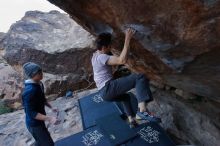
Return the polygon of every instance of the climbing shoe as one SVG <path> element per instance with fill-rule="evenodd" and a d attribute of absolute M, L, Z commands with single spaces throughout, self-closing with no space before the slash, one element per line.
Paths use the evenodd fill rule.
<path fill-rule="evenodd" d="M 150 122 L 154 122 L 159 123 L 161 122 L 161 119 L 158 117 L 156 117 L 152 115 L 147 112 L 137 112 L 136 117 L 137 120 L 146 120 Z"/>

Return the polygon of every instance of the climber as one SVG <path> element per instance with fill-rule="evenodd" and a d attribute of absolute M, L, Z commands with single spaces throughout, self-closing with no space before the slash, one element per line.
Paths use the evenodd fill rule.
<path fill-rule="evenodd" d="M 41 81 L 43 78 L 43 74 L 42 70 L 40 66 L 34 63 L 30 62 L 27 63 L 23 65 L 23 69 L 25 76 L 29 79 L 25 81 L 25 86 L 22 94 L 22 98 L 24 109 L 26 116 L 26 125 L 29 132 L 31 133 L 35 140 L 35 146 L 54 146 L 54 143 L 47 128 L 46 127 L 44 122 L 47 121 L 51 124 L 58 124 L 58 121 L 56 117 L 51 116 L 47 116 L 45 110 L 45 105 L 50 108 L 51 108 L 53 112 L 58 112 L 58 110 L 52 107 L 47 101 L 45 97 L 44 91 L 44 87 Z"/>
<path fill-rule="evenodd" d="M 137 126 L 136 119 L 144 119 L 145 120 L 156 122 L 160 122 L 160 118 L 154 116 L 148 111 L 147 107 L 147 103 L 153 100 L 151 92 L 149 86 L 149 81 L 143 74 L 139 74 L 133 73 L 125 77 L 122 77 L 117 79 L 113 79 L 112 70 L 112 66 L 121 65 L 125 64 L 127 60 L 127 56 L 129 51 L 129 46 L 131 38 L 135 34 L 135 30 L 128 28 L 125 33 L 125 39 L 124 46 L 120 55 L 121 56 L 108 55 L 111 51 L 112 37 L 110 33 L 102 33 L 97 37 L 96 43 L 97 51 L 93 53 L 92 59 L 92 63 L 94 76 L 94 80 L 99 91 L 99 93 L 105 101 L 121 101 L 128 117 L 129 122 L 131 126 Z M 125 97 L 121 96 L 128 91 L 132 89 L 132 88 L 136 88 L 138 104 L 139 111 L 136 114 L 136 118 L 135 117 L 134 113 L 132 113 L 131 104 L 129 99 L 126 95 Z"/>

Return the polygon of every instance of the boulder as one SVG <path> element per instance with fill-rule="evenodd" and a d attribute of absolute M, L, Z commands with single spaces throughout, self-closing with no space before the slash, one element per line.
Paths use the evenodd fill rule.
<path fill-rule="evenodd" d="M 103 0 L 101 1 L 97 0 L 89 1 L 83 0 L 79 1 L 75 0 L 70 1 L 66 0 L 47 0 L 64 10 L 75 20 L 82 26 L 94 35 L 104 31 L 112 33 L 115 38 L 115 55 L 122 49 L 124 36 L 123 32 L 126 28 L 131 27 L 137 30 L 137 32 L 131 44 L 131 49 L 129 67 L 135 71 L 144 73 L 153 80 L 164 82 L 169 85 L 201 96 L 206 96 L 214 100 L 218 100 L 220 96 L 219 88 L 220 86 L 220 74 L 216 73 L 220 71 L 219 62 L 220 48 L 220 42 L 218 38 L 220 38 L 220 0 L 175 0 L 177 1 L 169 0 L 164 1 L 158 0 L 150 0 L 138 1 L 132 0 L 128 1 L 120 0 Z"/>
<path fill-rule="evenodd" d="M 220 142 L 220 131 L 219 127 L 220 119 L 219 114 L 220 110 L 219 108 L 220 104 L 206 99 L 199 99 L 201 100 L 194 99 L 186 100 L 181 97 L 176 97 L 174 94 L 158 89 L 154 96 L 155 100 L 148 105 L 148 108 L 157 116 L 161 117 L 162 121 L 161 125 L 168 133 L 173 140 L 174 140 L 177 145 L 188 144 L 192 144 L 198 146 L 217 146 Z"/>
<path fill-rule="evenodd" d="M 20 99 L 21 94 L 21 90 L 23 86 L 23 82 L 21 77 L 18 72 L 15 71 L 0 55 L 0 98 L 4 100 L 11 100 L 15 101 Z"/>
<path fill-rule="evenodd" d="M 23 80 L 22 69 L 22 65 L 27 62 L 31 61 L 40 64 L 42 67 L 45 75 L 44 79 L 46 92 L 47 95 L 54 94 L 58 94 L 58 96 L 64 95 L 67 90 L 75 90 L 87 87 L 90 83 L 92 76 L 92 69 L 90 64 L 90 60 L 93 49 L 93 42 L 94 38 L 90 33 L 85 30 L 74 21 L 70 18 L 68 14 L 63 14 L 57 11 L 51 11 L 47 13 L 42 12 L 38 11 L 28 11 L 23 18 L 12 25 L 9 30 L 4 36 L 4 38 L 1 43 L 4 50 L 3 55 L 4 59 L 19 73 Z"/>
<path fill-rule="evenodd" d="M 4 38 L 6 34 L 7 33 L 0 32 L 0 50 L 2 54 L 3 47 L 3 43 L 2 43 Z"/>
<path fill-rule="evenodd" d="M 65 11 L 84 28 L 92 34 L 97 35 L 102 32 L 108 32 L 112 33 L 114 38 L 113 49 L 113 54 L 119 54 L 123 47 L 124 35 L 125 29 L 129 27 L 133 28 L 137 31 L 131 43 L 131 47 L 127 66 L 133 71 L 144 73 L 152 80 L 154 80 L 153 85 L 162 89 L 167 89 L 165 93 L 161 90 L 158 94 L 164 95 L 154 97 L 157 101 L 149 105 L 150 109 L 155 111 L 158 115 L 162 117 L 163 126 L 175 140 L 179 144 L 207 145 L 214 146 L 219 145 L 220 129 L 219 109 L 220 95 L 219 89 L 220 87 L 220 48 L 220 0 L 168 0 L 164 1 L 158 0 L 145 0 L 141 1 L 131 0 L 127 1 L 123 0 L 83 0 L 79 1 L 75 0 L 47 0 Z M 188 94 L 184 100 L 173 92 L 177 88 L 176 92 L 181 95 L 188 93 L 198 96 L 196 98 L 188 99 Z"/>

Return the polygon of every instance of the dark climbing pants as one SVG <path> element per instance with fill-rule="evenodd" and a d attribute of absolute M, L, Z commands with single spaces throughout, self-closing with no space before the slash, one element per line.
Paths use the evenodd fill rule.
<path fill-rule="evenodd" d="M 31 133 L 35 140 L 35 146 L 54 146 L 54 143 L 47 128 L 44 126 L 38 126 L 34 127 L 28 127 L 28 131 Z"/>
<path fill-rule="evenodd" d="M 122 102 L 124 108 L 126 113 L 128 116 L 132 116 L 133 115 L 129 96 L 124 96 L 126 92 L 134 88 L 136 89 L 136 93 L 137 95 L 136 97 L 138 101 L 138 103 L 143 102 L 149 102 L 153 100 L 152 94 L 150 90 L 149 84 L 149 80 L 142 74 L 137 74 L 133 73 L 125 77 L 123 77 L 113 80 L 108 81 L 105 85 L 99 92 L 102 97 L 105 101 L 118 101 Z"/>

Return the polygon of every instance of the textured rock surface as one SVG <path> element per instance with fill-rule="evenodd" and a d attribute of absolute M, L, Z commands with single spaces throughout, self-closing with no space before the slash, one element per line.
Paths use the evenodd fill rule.
<path fill-rule="evenodd" d="M 63 98 L 59 98 L 52 102 L 51 103 L 53 106 L 58 108 L 60 112 L 60 114 L 59 118 L 60 118 L 62 122 L 58 125 L 56 126 L 47 124 L 51 133 L 51 135 L 54 141 L 68 136 L 83 130 L 82 129 L 81 118 L 79 111 L 79 108 L 77 100 L 79 98 L 85 96 L 94 92 L 96 90 L 90 90 L 83 92 L 79 93 L 77 97 L 68 99 Z M 0 116 L 0 145 L 3 146 L 29 146 L 33 144 L 34 140 L 27 130 L 25 126 L 25 116 L 23 110 L 20 110 L 15 112 L 7 114 L 1 115 Z M 48 116 L 49 115 L 54 115 L 51 111 L 47 109 Z"/>
<path fill-rule="evenodd" d="M 220 95 L 219 89 L 220 85 L 220 74 L 218 74 L 220 67 L 220 61 L 219 57 L 220 53 L 219 46 L 220 48 L 220 0 L 168 0 L 164 1 L 158 0 L 146 0 L 140 1 L 132 0 L 128 1 L 122 0 L 101 0 L 83 0 L 79 1 L 75 0 L 70 1 L 68 0 L 48 0 L 67 12 L 74 19 L 92 33 L 97 34 L 103 31 L 113 32 L 117 40 L 115 45 L 118 49 L 122 48 L 122 43 L 123 38 L 122 31 L 129 26 L 134 28 L 138 31 L 132 44 L 130 57 L 131 61 L 129 65 L 134 70 L 140 72 L 144 72 L 151 78 L 176 87 L 202 96 L 206 96 L 219 101 Z"/>
<path fill-rule="evenodd" d="M 73 49 L 78 50 L 91 47 L 92 41 L 92 36 L 80 26 L 75 23 L 67 14 L 63 14 L 57 11 L 51 11 L 48 13 L 37 11 L 28 11 L 23 18 L 12 25 L 6 35 L 4 39 L 3 45 L 6 50 L 6 57 L 15 52 L 25 48 L 29 49 L 33 49 L 44 52 L 52 54 L 59 53 L 69 50 Z"/>
<path fill-rule="evenodd" d="M 5 33 L 1 32 L 0 33 L 0 43 L 1 41 L 5 36 Z"/>
<path fill-rule="evenodd" d="M 4 38 L 6 34 L 2 32 L 0 32 L 0 50 L 3 50 L 3 44 L 2 41 L 3 43 L 3 38 Z"/>
<path fill-rule="evenodd" d="M 22 78 L 21 77 L 18 72 L 15 71 L 0 55 L 0 99 L 9 100 L 19 100 L 20 94 L 21 96 L 21 91 L 23 84 Z"/>
<path fill-rule="evenodd" d="M 215 146 L 219 145 L 220 141 L 219 136 L 220 138 L 220 128 L 219 130 L 220 122 L 220 115 L 219 117 L 220 110 L 219 108 L 220 104 L 203 98 L 185 100 L 180 97 L 175 95 L 173 90 L 169 92 L 158 89 L 154 92 L 155 101 L 149 104 L 149 109 L 158 115 L 162 118 L 162 126 L 168 133 L 177 144 L 193 144 L 197 146 Z"/>
<path fill-rule="evenodd" d="M 21 73 L 21 65 L 29 61 L 35 62 L 41 65 L 45 73 L 46 93 L 49 94 L 56 94 L 63 95 L 66 91 L 70 89 L 74 90 L 79 89 L 85 87 L 89 85 L 89 81 L 91 77 L 91 72 L 90 60 L 92 51 L 93 41 L 93 37 L 86 31 L 80 26 L 75 23 L 67 14 L 63 14 L 57 11 L 52 11 L 48 13 L 45 13 L 37 11 L 28 11 L 22 19 L 13 24 L 8 32 L 4 37 L 1 43 L 4 50 L 4 57 L 9 64 L 13 66 L 16 70 Z"/>

